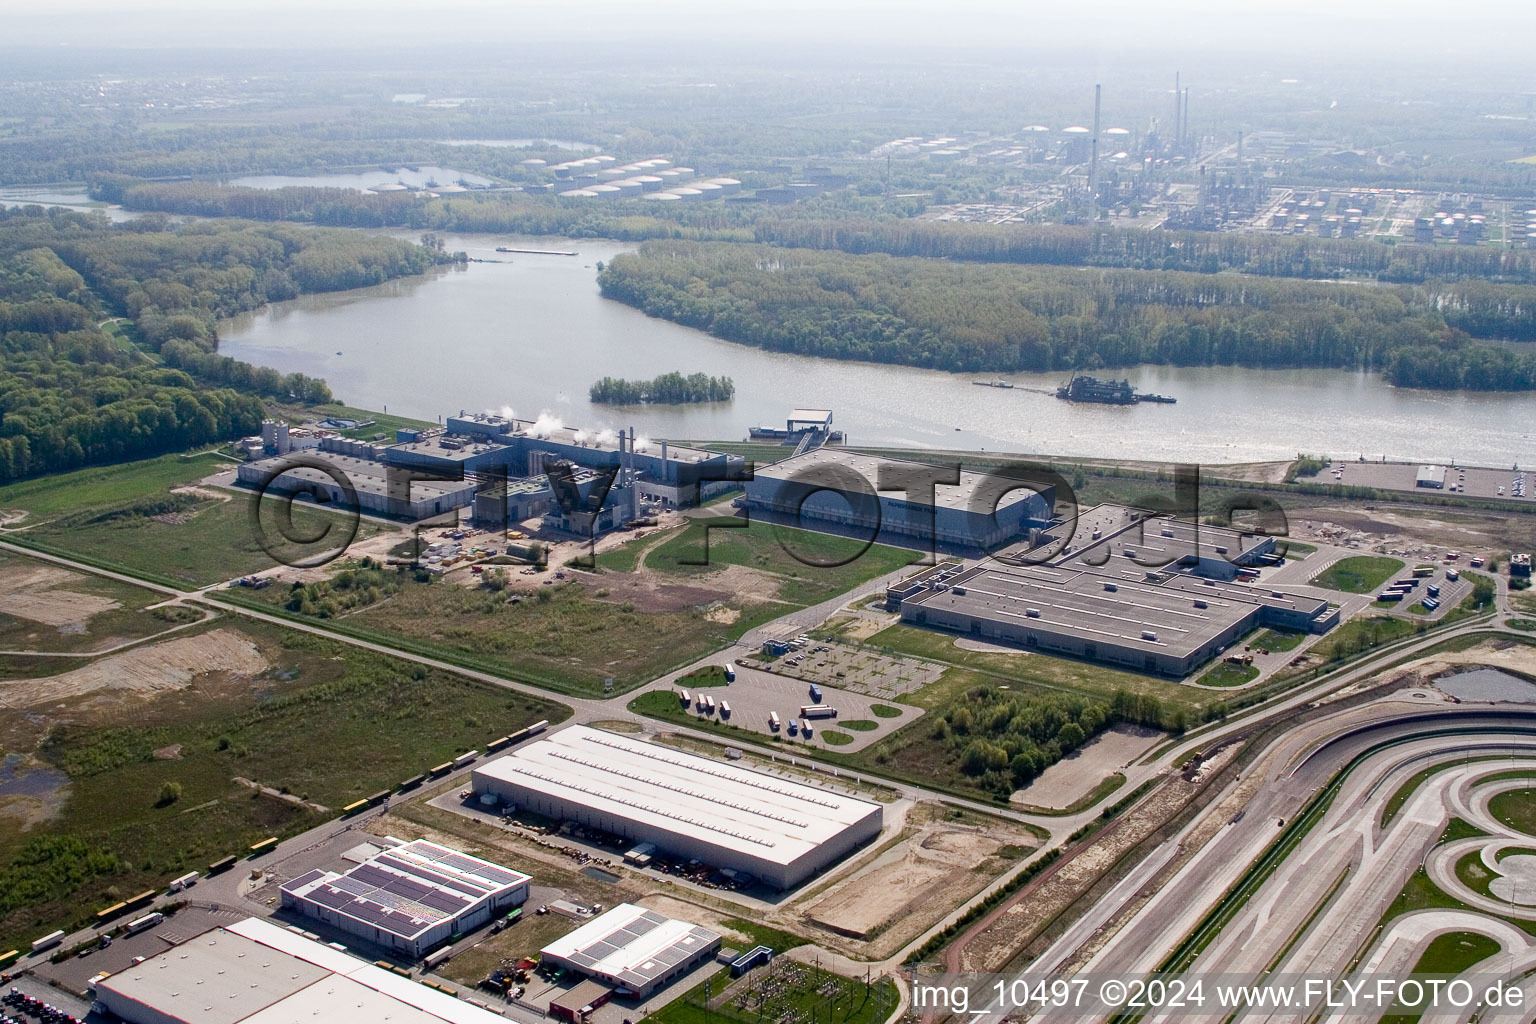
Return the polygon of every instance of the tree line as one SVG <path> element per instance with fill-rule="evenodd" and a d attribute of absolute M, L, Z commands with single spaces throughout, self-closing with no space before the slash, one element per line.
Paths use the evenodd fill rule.
<path fill-rule="evenodd" d="M 311 288 L 348 286 L 353 278 L 412 273 L 432 263 L 427 250 L 395 240 L 274 225 L 207 223 L 173 226 L 161 218 L 115 225 L 99 215 L 27 207 L 0 211 L 0 482 L 114 460 L 143 458 L 255 433 L 264 415 L 260 397 L 299 402 L 328 402 L 332 396 L 322 380 L 252 366 L 215 353 L 217 318 Z M 126 333 L 108 334 L 113 313 L 131 318 Z"/>
<path fill-rule="evenodd" d="M 660 375 L 650 380 L 633 380 L 605 377 L 591 385 L 588 398 L 594 403 L 628 405 L 651 403 L 660 404 L 679 404 L 729 401 L 734 397 L 735 387 L 731 378 L 726 376 L 714 377 L 699 372 L 687 376 L 675 371 Z"/>
<path fill-rule="evenodd" d="M 727 340 L 779 351 L 962 371 L 1086 370 L 1143 363 L 1362 368 L 1383 371 L 1394 384 L 1511 389 L 1531 387 L 1536 374 L 1536 354 L 1474 340 L 1474 335 L 1536 341 L 1536 287 L 1474 281 L 1415 285 L 1364 285 L 1179 272 L 980 264 L 739 244 L 654 241 L 614 258 L 598 275 L 602 294 L 662 318 L 708 331 Z M 1422 348 L 1438 353 L 1435 373 L 1418 370 Z"/>

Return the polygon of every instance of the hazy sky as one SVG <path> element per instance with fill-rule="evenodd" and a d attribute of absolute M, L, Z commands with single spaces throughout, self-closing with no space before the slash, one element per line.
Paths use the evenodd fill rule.
<path fill-rule="evenodd" d="M 714 40 L 801 44 L 851 43 L 949 52 L 1006 48 L 1056 50 L 1076 44 L 1095 51 L 1206 50 L 1214 56 L 1241 53 L 1333 53 L 1408 62 L 1454 55 L 1498 62 L 1530 59 L 1531 47 L 1512 40 L 1536 40 L 1536 3 L 1529 0 L 1132 0 L 1015 0 L 616 0 L 260 0 L 50 0 L 49 4 L 0 0 L 0 45 L 350 47 L 532 40 L 676 42 L 679 47 Z"/>

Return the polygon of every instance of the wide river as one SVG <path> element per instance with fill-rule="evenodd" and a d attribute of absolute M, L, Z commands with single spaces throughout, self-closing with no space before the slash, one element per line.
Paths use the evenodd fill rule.
<path fill-rule="evenodd" d="M 751 425 L 781 425 L 793 407 L 831 408 L 835 424 L 855 443 L 1212 463 L 1286 459 L 1300 452 L 1506 465 L 1536 463 L 1536 394 L 1435 392 L 1391 388 L 1378 375 L 1344 371 L 1143 366 L 1127 374 L 1141 390 L 1176 396 L 1178 403 L 1119 407 L 1068 403 L 1030 389 L 1053 390 L 1065 374 L 1010 374 L 1013 390 L 974 385 L 995 375 L 961 374 L 773 353 L 726 342 L 599 297 L 594 266 L 631 247 L 620 242 L 532 237 L 471 235 L 445 238 L 449 249 L 504 263 L 480 263 L 348 292 L 306 296 L 227 321 L 220 327 L 221 353 L 252 362 L 323 377 L 351 405 L 431 420 L 461 411 L 510 409 L 528 419 L 547 412 L 567 424 L 589 428 L 633 426 L 644 436 L 680 439 L 741 439 Z M 616 409 L 588 402 L 588 386 L 603 376 L 647 378 L 672 370 L 731 376 L 738 387 L 733 403 Z M 496 254 L 495 246 L 576 250 L 577 256 Z"/>

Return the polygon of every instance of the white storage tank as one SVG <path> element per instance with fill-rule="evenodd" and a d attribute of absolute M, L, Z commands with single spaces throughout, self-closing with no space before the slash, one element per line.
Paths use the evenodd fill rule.
<path fill-rule="evenodd" d="M 713 185 L 717 187 L 725 193 L 732 193 L 740 191 L 742 187 L 742 183 L 740 180 L 728 177 L 715 177 L 707 180 L 706 184 Z"/>
<path fill-rule="evenodd" d="M 683 200 L 688 201 L 697 201 L 701 200 L 705 197 L 705 193 L 697 188 L 685 186 L 679 186 L 664 194 L 669 194 L 674 195 Z"/>
<path fill-rule="evenodd" d="M 621 191 L 624 195 L 629 196 L 635 195 L 642 191 L 643 187 L 643 183 L 639 180 L 634 178 L 625 178 L 609 182 L 611 186 Z"/>
<path fill-rule="evenodd" d="M 653 174 L 643 174 L 635 176 L 632 180 L 638 182 L 645 191 L 656 191 L 661 189 L 665 180 Z"/>

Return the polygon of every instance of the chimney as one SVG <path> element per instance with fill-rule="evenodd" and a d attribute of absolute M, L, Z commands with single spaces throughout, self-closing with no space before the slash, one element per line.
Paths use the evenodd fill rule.
<path fill-rule="evenodd" d="M 1176 71 L 1175 84 L 1175 114 L 1173 140 L 1175 147 L 1182 142 L 1182 91 L 1180 81 L 1180 73 Z"/>
<path fill-rule="evenodd" d="M 1095 84 L 1095 104 L 1093 125 L 1092 148 L 1088 184 L 1091 202 L 1096 199 L 1097 177 L 1097 167 L 1100 133 L 1101 85 Z"/>

